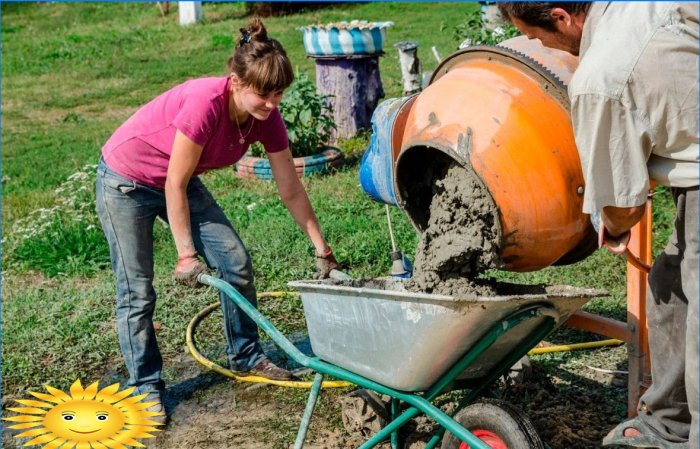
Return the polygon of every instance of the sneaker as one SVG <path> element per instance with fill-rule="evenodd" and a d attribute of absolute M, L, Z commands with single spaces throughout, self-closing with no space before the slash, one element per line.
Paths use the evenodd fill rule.
<path fill-rule="evenodd" d="M 168 425 L 169 417 L 166 411 L 164 399 L 164 393 L 156 392 L 149 393 L 147 397 L 142 402 L 156 402 L 156 404 L 152 405 L 145 410 L 151 412 L 157 412 L 161 414 L 146 418 L 157 423 L 163 426 Z"/>
<path fill-rule="evenodd" d="M 290 380 L 296 380 L 297 378 L 289 371 L 279 367 L 270 361 L 267 357 L 263 357 L 261 361 L 248 371 L 243 372 L 233 371 L 236 374 L 242 376 L 258 376 L 273 380 L 285 381 Z"/>

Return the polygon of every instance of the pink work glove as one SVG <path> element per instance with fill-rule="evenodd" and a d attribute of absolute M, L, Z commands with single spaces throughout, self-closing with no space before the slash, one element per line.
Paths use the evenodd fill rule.
<path fill-rule="evenodd" d="M 330 247 L 329 247 L 326 253 L 322 255 L 316 254 L 316 270 L 315 279 L 324 279 L 328 278 L 332 270 L 336 269 L 340 266 L 336 260 Z"/>
<path fill-rule="evenodd" d="M 199 274 L 206 272 L 207 267 L 199 258 L 197 252 L 178 257 L 178 263 L 175 269 L 173 276 L 178 283 L 191 287 L 196 287 L 202 285 L 198 282 L 197 278 Z"/>

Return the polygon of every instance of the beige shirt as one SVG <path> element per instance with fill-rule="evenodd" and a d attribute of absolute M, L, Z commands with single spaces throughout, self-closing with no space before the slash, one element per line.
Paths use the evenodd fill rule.
<path fill-rule="evenodd" d="M 647 196 L 650 179 L 661 185 L 680 187 L 697 187 L 700 167 L 698 161 L 698 4 L 669 2 L 614 2 L 592 4 L 585 18 L 580 51 L 580 64 L 569 85 L 572 120 L 586 183 L 583 211 L 587 213 L 599 211 L 605 206 L 632 207 L 643 204 Z"/>

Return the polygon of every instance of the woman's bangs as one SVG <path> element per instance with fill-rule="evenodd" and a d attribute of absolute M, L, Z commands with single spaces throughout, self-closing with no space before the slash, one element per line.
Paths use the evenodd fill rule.
<path fill-rule="evenodd" d="M 255 89 L 259 93 L 268 93 L 286 90 L 291 84 L 294 78 L 292 67 L 287 58 L 280 55 L 275 55 L 275 57 L 266 58 L 250 68 L 248 73 L 250 80 L 249 85 Z"/>

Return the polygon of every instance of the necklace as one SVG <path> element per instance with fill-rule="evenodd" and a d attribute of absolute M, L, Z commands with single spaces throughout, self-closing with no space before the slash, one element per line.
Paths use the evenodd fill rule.
<path fill-rule="evenodd" d="M 251 114 L 250 119 L 251 123 L 249 128 L 245 135 L 243 135 L 238 118 L 234 111 L 234 116 L 237 126 L 240 138 L 239 139 L 239 143 L 241 144 L 245 144 L 245 141 L 251 132 L 254 124 L 254 118 Z"/>

